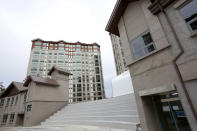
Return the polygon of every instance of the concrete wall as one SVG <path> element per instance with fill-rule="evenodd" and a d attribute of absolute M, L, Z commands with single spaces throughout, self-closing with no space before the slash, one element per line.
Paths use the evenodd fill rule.
<path fill-rule="evenodd" d="M 157 93 L 161 93 L 159 87 L 163 87 L 167 89 L 170 85 L 176 85 L 183 106 L 186 113 L 191 126 L 193 130 L 197 128 L 195 121 L 191 113 L 191 110 L 189 106 L 182 88 L 176 72 L 172 62 L 173 57 L 175 57 L 179 51 L 171 30 L 166 22 L 165 17 L 160 13 L 157 17 L 150 12 L 147 8 L 151 4 L 149 0 L 139 0 L 141 1 L 130 2 L 127 7 L 118 24 L 119 31 L 121 40 L 123 44 L 123 48 L 127 64 L 129 68 L 132 79 L 134 90 L 136 97 L 137 104 L 139 112 L 140 121 L 142 125 L 143 131 L 156 131 L 160 130 L 158 126 L 157 119 L 153 111 L 153 107 L 151 101 L 151 97 L 143 97 L 139 95 L 142 91 L 144 92 L 150 89 L 156 89 L 158 88 Z M 174 3 L 166 9 L 167 12 L 180 39 L 181 43 L 184 47 L 185 53 L 178 62 L 180 70 L 186 83 L 187 88 L 191 97 L 195 102 L 197 89 L 193 88 L 197 85 L 195 80 L 192 80 L 197 78 L 197 69 L 196 67 L 197 63 L 196 59 L 197 49 L 197 37 L 192 37 L 185 23 L 178 10 L 174 8 Z M 149 30 L 156 46 L 156 50 L 137 60 L 134 59 L 132 50 L 130 45 L 131 41 L 141 34 L 148 30 Z M 196 105 L 194 101 L 195 108 L 197 109 Z"/>
<path fill-rule="evenodd" d="M 56 80 L 59 85 L 60 86 L 51 86 L 40 84 L 38 84 L 33 81 L 30 82 L 28 86 L 29 89 L 28 94 L 26 105 L 25 117 L 24 122 L 24 126 L 30 126 L 37 125 L 51 115 L 56 112 L 64 106 L 68 104 L 68 100 L 69 76 L 67 75 L 62 74 L 55 70 L 54 71 L 51 76 L 53 78 L 52 79 Z M 27 109 L 28 105 L 31 105 L 31 109 L 29 112 Z"/>
<path fill-rule="evenodd" d="M 38 125 L 43 121 L 53 114 L 54 113 L 56 112 L 67 104 L 69 103 L 62 101 L 63 102 L 54 101 L 34 101 L 30 102 L 27 102 L 26 105 L 32 105 L 32 107 L 31 111 L 28 111 L 28 113 L 26 109 L 25 116 L 24 126 L 31 126 Z"/>
<path fill-rule="evenodd" d="M 53 73 L 52 71 L 51 78 L 56 80 L 60 86 L 59 87 L 60 90 L 59 90 L 62 94 L 63 92 L 64 98 L 67 102 L 69 98 L 68 99 L 69 95 L 68 96 L 69 92 L 69 76 L 67 75 L 63 75 L 65 74 L 57 73 L 59 72 L 55 70 Z"/>
<path fill-rule="evenodd" d="M 197 92 L 197 88 L 194 87 L 197 85 L 196 81 L 197 77 L 197 44 L 196 46 L 197 40 L 197 36 L 193 36 L 193 33 L 191 33 L 186 24 L 184 20 L 182 15 L 180 14 L 179 10 L 184 3 L 184 1 L 182 0 L 183 1 L 175 2 L 169 6 L 166 10 L 166 12 L 170 19 L 177 35 L 180 40 L 181 44 L 183 47 L 185 52 L 184 53 L 178 61 L 179 68 L 186 85 L 187 90 L 190 96 L 194 106 L 197 112 L 197 106 L 196 101 L 197 97 L 196 96 Z M 169 27 L 165 18 L 163 14 L 160 14 L 158 17 L 167 37 L 168 41 L 172 44 L 172 48 L 171 48 L 174 55 L 178 54 L 179 50 L 177 46 L 177 44 L 172 34 L 172 30 Z M 197 126 L 189 105 L 187 101 L 185 100 L 186 98 L 184 93 L 180 93 L 184 91 L 180 87 L 176 89 L 179 90 L 181 98 L 182 104 L 189 119 L 188 119 L 193 130 L 196 130 Z"/>

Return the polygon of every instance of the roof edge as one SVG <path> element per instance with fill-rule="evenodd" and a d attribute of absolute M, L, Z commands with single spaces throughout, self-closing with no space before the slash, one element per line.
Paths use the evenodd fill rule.
<path fill-rule="evenodd" d="M 135 1 L 139 1 L 137 0 L 117 0 L 117 1 L 111 15 L 107 24 L 105 28 L 105 30 L 109 32 L 110 33 L 114 34 L 118 36 L 120 36 L 119 33 L 118 27 L 118 23 L 122 15 L 127 7 L 128 3 Z"/>
<path fill-rule="evenodd" d="M 35 42 L 37 41 L 49 43 L 56 44 L 61 43 L 70 44 L 74 44 L 85 45 L 83 46 L 87 45 L 85 46 L 91 45 L 95 45 L 99 47 L 101 46 L 97 43 L 95 42 L 94 42 L 90 44 L 86 43 L 83 43 L 79 41 L 75 42 L 68 42 L 63 40 L 55 41 L 48 41 L 42 40 L 41 38 L 37 38 L 30 41 Z"/>
<path fill-rule="evenodd" d="M 36 79 L 32 77 L 36 77 L 40 79 L 49 80 L 54 80 L 52 79 L 43 78 L 39 77 L 30 75 L 28 76 L 27 77 L 23 85 L 23 86 L 27 87 L 31 81 L 32 81 L 38 84 L 41 84 L 49 86 L 59 86 L 59 84 L 57 83 L 53 84 L 55 83 L 50 83 L 37 80 L 34 80 Z"/>
<path fill-rule="evenodd" d="M 72 73 L 69 73 L 71 72 L 64 70 L 66 69 L 59 68 L 55 66 L 54 65 L 48 73 L 48 75 L 51 75 L 53 71 L 57 70 L 59 73 L 66 75 L 72 75 Z"/>
<path fill-rule="evenodd" d="M 12 81 L 5 90 L 1 93 L 0 97 L 1 99 L 3 95 L 9 91 L 12 86 L 18 87 L 14 84 L 14 81 Z M 18 90 L 19 93 L 21 91 L 17 88 L 15 88 Z"/>

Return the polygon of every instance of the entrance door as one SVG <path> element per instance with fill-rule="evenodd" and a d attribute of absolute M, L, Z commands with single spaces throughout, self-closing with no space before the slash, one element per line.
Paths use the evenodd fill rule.
<path fill-rule="evenodd" d="M 155 104 L 156 111 L 159 118 L 160 128 L 161 126 L 162 131 L 191 131 L 191 129 L 188 123 L 185 113 L 183 109 L 180 101 L 178 95 L 178 93 L 174 92 L 170 93 L 156 96 L 153 97 Z"/>
<path fill-rule="evenodd" d="M 17 126 L 23 126 L 24 118 L 24 114 L 18 114 L 17 121 Z"/>

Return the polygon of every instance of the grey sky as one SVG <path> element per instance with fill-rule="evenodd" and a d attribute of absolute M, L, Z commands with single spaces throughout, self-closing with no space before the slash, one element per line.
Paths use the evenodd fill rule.
<path fill-rule="evenodd" d="M 115 69 L 112 50 L 111 47 L 111 42 L 108 33 L 104 31 L 106 25 L 113 8 L 115 4 L 116 0 L 0 0 L 0 62 L 1 60 L 0 69 L 0 81 L 4 82 L 6 86 L 12 81 L 22 81 L 26 77 L 26 73 L 27 69 L 30 52 L 31 44 L 31 40 L 36 38 L 40 38 L 44 40 L 49 40 L 54 41 L 63 40 L 67 41 L 72 42 L 80 41 L 86 43 L 91 43 L 96 42 L 101 45 L 102 60 L 103 70 L 106 92 L 108 97 L 111 96 L 111 80 L 115 75 Z"/>

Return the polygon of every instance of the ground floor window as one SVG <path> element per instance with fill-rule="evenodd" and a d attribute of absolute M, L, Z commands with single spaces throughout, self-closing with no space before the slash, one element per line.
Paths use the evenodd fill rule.
<path fill-rule="evenodd" d="M 11 114 L 10 116 L 9 123 L 13 123 L 14 121 L 15 114 Z"/>
<path fill-rule="evenodd" d="M 26 110 L 27 112 L 31 111 L 32 107 L 32 105 L 27 105 L 27 109 Z"/>
<path fill-rule="evenodd" d="M 160 122 L 160 126 L 162 130 L 163 131 L 191 131 L 191 129 L 188 123 L 186 114 L 185 113 L 181 103 L 179 99 L 178 93 L 176 92 L 170 92 L 172 93 L 168 93 L 160 95 L 154 96 L 153 99 L 154 100 L 156 113 L 158 117 Z"/>
<path fill-rule="evenodd" d="M 9 114 L 7 114 L 3 115 L 3 117 L 2 124 L 6 124 L 7 123 L 8 115 Z"/>

